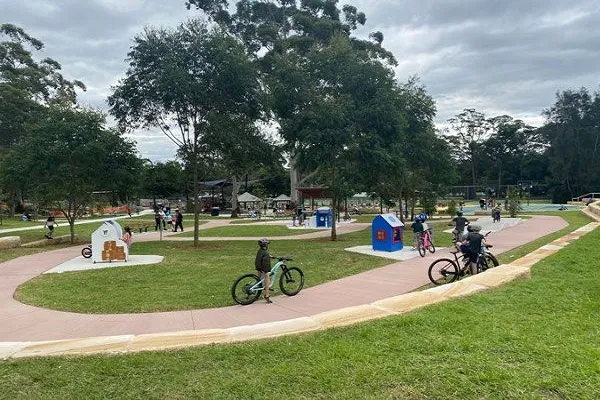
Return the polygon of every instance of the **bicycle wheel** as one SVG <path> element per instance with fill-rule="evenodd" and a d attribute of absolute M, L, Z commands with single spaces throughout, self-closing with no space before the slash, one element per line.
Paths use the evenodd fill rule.
<path fill-rule="evenodd" d="M 92 256 L 92 249 L 88 247 L 86 247 L 81 250 L 82 257 L 83 256 L 85 258 L 91 258 Z"/>
<path fill-rule="evenodd" d="M 479 256 L 477 260 L 477 273 L 480 273 L 485 271 L 488 269 L 488 265 L 486 260 L 485 257 L 481 256 Z"/>
<path fill-rule="evenodd" d="M 258 289 L 253 289 L 251 288 L 260 282 L 260 278 L 256 275 L 252 274 L 247 274 L 238 278 L 234 283 L 232 287 L 231 292 L 233 299 L 236 303 L 243 305 L 247 305 L 252 303 L 257 300 L 260 295 L 262 291 L 262 288 Z"/>
<path fill-rule="evenodd" d="M 283 293 L 289 296 L 293 296 L 297 294 L 303 287 L 304 283 L 304 274 L 299 268 L 295 267 L 291 267 L 289 268 L 283 268 L 281 276 L 279 280 L 279 285 L 282 292 Z"/>
<path fill-rule="evenodd" d="M 436 250 L 434 245 L 432 244 L 434 243 L 430 243 L 429 248 L 428 246 L 428 251 L 433 254 L 433 252 L 434 254 Z"/>
<path fill-rule="evenodd" d="M 422 244 L 424 243 L 419 243 L 418 246 L 418 250 L 419 254 L 421 257 L 425 257 L 426 253 L 426 250 L 424 245 Z"/>
<path fill-rule="evenodd" d="M 448 259 L 444 259 L 446 258 L 437 260 L 431 264 L 428 271 L 428 275 L 431 282 L 437 285 L 439 285 L 452 282 L 458 279 L 459 275 L 459 268 L 453 260 Z"/>
<path fill-rule="evenodd" d="M 486 252 L 485 257 L 488 267 L 489 268 L 497 267 L 499 264 L 498 260 L 496 258 L 493 254 L 489 253 L 487 253 Z"/>

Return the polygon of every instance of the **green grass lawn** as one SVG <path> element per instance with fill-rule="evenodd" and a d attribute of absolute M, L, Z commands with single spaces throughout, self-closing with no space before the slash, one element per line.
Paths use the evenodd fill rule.
<path fill-rule="evenodd" d="M 200 248 L 195 249 L 191 243 L 162 241 L 133 243 L 132 254 L 160 254 L 165 256 L 165 261 L 157 265 L 110 268 L 97 270 L 41 275 L 21 286 L 16 294 L 16 298 L 25 303 L 61 310 L 98 313 L 150 312 L 225 306 L 234 304 L 229 291 L 233 282 L 241 274 L 254 271 L 254 259 L 258 245 L 253 241 L 202 242 Z M 287 265 L 297 265 L 305 272 L 307 287 L 354 274 L 390 263 L 390 260 L 344 251 L 345 247 L 370 243 L 370 229 L 341 236 L 336 243 L 325 239 L 294 241 L 272 241 L 270 248 L 272 255 L 292 255 L 295 260 Z"/>
<path fill-rule="evenodd" d="M 32 226 L 43 225 L 45 222 L 45 218 L 38 217 L 38 221 L 22 221 L 20 216 L 11 217 L 6 215 L 0 216 L 2 222 L 0 225 L 0 230 L 5 229 L 9 229 L 27 227 Z"/>
<path fill-rule="evenodd" d="M 22 243 L 27 243 L 44 239 L 44 235 L 48 232 L 46 228 L 43 227 L 43 224 L 40 224 L 39 229 L 27 230 L 4 233 L 0 234 L 0 237 L 11 236 L 20 236 Z M 75 233 L 77 238 L 83 242 L 89 242 L 91 237 L 91 233 L 99 227 L 103 223 L 99 222 L 94 223 L 78 224 L 75 225 Z M 70 229 L 68 224 L 59 222 L 59 226 L 55 227 L 54 233 L 54 237 L 66 235 L 70 235 Z M 121 220 L 118 221 L 121 225 Z"/>
<path fill-rule="evenodd" d="M 245 224 L 237 224 L 234 226 L 225 226 L 199 230 L 199 237 L 234 237 L 263 236 L 267 237 L 282 236 L 291 236 L 313 232 L 321 230 L 315 229 L 290 229 L 285 226 L 279 225 L 267 225 Z M 193 230 L 187 230 L 184 232 L 175 236 L 179 237 L 193 237 L 194 233 Z"/>
<path fill-rule="evenodd" d="M 0 237 L 11 236 L 21 236 L 21 243 L 27 243 L 44 239 L 44 234 L 48 233 L 44 225 L 45 221 L 31 222 L 26 222 L 21 221 L 10 228 L 17 228 L 33 226 L 37 226 L 38 229 L 25 230 L 12 232 L 1 233 Z M 137 228 L 148 226 L 147 232 L 154 230 L 154 218 L 151 214 L 150 215 L 136 216 L 116 220 L 123 228 L 129 224 L 133 229 L 134 236 L 139 232 Z M 98 227 L 102 225 L 102 222 L 85 223 L 75 224 L 75 233 L 79 243 L 89 243 L 91 239 L 91 235 Z M 55 237 L 59 236 L 70 235 L 70 227 L 65 221 L 59 220 L 54 232 Z M 193 215 L 184 216 L 184 228 L 193 230 Z M 199 220 L 200 225 L 207 223 L 208 219 Z M 9 229 L 1 225 L 0 229 Z M 78 221 L 86 221 L 82 219 Z"/>
<path fill-rule="evenodd" d="M 175 351 L 152 352 L 124 355 L 29 359 L 0 362 L 0 399 L 107 398 L 173 399 L 178 398 L 219 399 L 271 399 L 275 398 L 318 399 L 599 399 L 600 380 L 600 271 L 595 260 L 600 259 L 600 230 L 596 230 L 534 266 L 531 280 L 514 281 L 497 289 L 427 307 L 404 315 L 322 332 L 237 344 L 208 346 Z"/>

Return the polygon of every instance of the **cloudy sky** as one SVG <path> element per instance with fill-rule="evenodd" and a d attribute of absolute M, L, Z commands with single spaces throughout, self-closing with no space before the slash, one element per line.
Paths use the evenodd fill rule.
<path fill-rule="evenodd" d="M 399 61 L 397 76 L 401 82 L 417 74 L 436 102 L 438 109 L 437 122 L 441 127 L 450 118 L 466 108 L 475 108 L 489 116 L 507 114 L 536 125 L 542 124 L 541 110 L 554 104 L 556 91 L 586 87 L 595 91 L 600 86 L 600 0 L 347 0 L 339 4 L 352 4 L 367 15 L 367 25 L 357 33 L 362 36 L 377 30 L 384 33 L 384 46 L 393 52 Z M 60 62 L 66 78 L 83 80 L 89 89 L 79 97 L 82 103 L 106 110 L 106 98 L 126 69 L 125 58 L 133 37 L 147 25 L 173 27 L 186 19 L 200 14 L 185 9 L 184 0 L 0 0 L 0 23 L 13 23 L 46 44 L 43 54 Z M 159 133 L 139 131 L 134 135 L 141 155 L 154 160 L 172 159 L 175 147 Z"/>

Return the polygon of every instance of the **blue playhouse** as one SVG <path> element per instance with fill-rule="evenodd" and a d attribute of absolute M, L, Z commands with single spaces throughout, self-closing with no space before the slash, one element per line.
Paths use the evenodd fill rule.
<path fill-rule="evenodd" d="M 374 251 L 386 251 L 391 252 L 401 250 L 403 247 L 403 231 L 404 225 L 394 214 L 381 214 L 374 218 L 372 225 L 372 246 Z"/>

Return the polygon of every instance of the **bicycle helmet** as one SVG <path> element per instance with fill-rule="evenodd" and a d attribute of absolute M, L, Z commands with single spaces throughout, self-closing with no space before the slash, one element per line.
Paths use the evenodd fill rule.
<path fill-rule="evenodd" d="M 455 214 L 457 214 L 458 217 L 459 215 L 459 217 L 463 215 L 463 212 L 459 211 Z"/>
<path fill-rule="evenodd" d="M 265 238 L 262 238 L 258 240 L 258 245 L 261 247 L 265 247 L 269 244 L 269 240 Z"/>
<path fill-rule="evenodd" d="M 480 232 L 482 228 L 481 226 L 477 224 L 473 224 L 471 227 L 472 231 L 476 233 L 479 233 Z"/>

